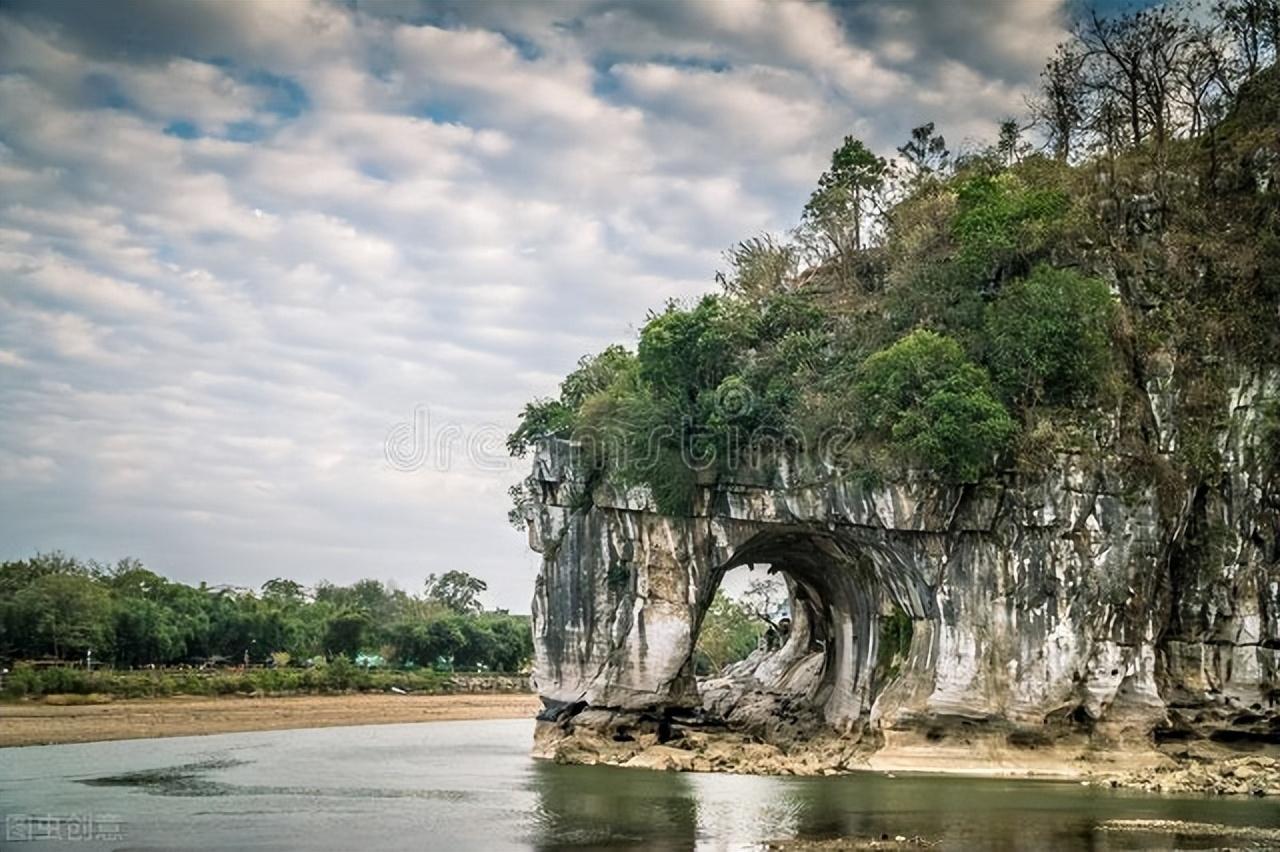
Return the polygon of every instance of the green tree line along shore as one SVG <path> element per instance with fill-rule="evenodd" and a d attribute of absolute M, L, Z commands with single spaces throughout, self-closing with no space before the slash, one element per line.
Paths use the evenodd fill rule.
<path fill-rule="evenodd" d="M 522 672 L 533 655 L 529 617 L 482 609 L 479 599 L 485 582 L 458 570 L 429 577 L 421 594 L 411 594 L 371 579 L 344 586 L 321 583 L 311 590 L 289 579 L 270 579 L 258 590 L 188 585 L 168 580 L 129 558 L 106 566 L 52 553 L 0 564 L 0 656 L 12 670 L 3 683 L 8 696 L 97 692 L 130 696 L 398 688 L 433 692 L 448 689 L 455 672 Z"/>
<path fill-rule="evenodd" d="M 1115 435 L 1126 458 L 1174 504 L 1188 481 L 1219 468 L 1212 421 L 1225 406 L 1225 370 L 1232 364 L 1274 364 L 1280 355 L 1280 202 L 1275 163 L 1280 161 L 1280 74 L 1274 63 L 1280 35 L 1280 0 L 1228 0 L 1210 6 L 1170 4 L 1111 18 L 1085 12 L 1046 67 L 1027 116 L 992 123 L 995 142 L 953 152 L 934 124 L 918 126 L 890 160 L 850 136 L 838 147 L 792 232 L 751 238 L 728 251 L 719 294 L 663 307 L 647 316 L 634 351 L 618 345 L 582 359 L 554 396 L 526 404 L 507 446 L 518 457 L 546 435 L 574 439 L 591 481 L 647 486 L 664 514 L 690 513 L 699 487 L 732 470 L 766 475 L 783 455 L 819 454 L 824 467 L 875 482 L 914 468 L 953 484 L 976 483 L 997 472 L 1040 469 L 1057 452 L 1090 452 L 1100 434 Z M 1144 439 L 1151 417 L 1142 389 L 1172 356 L 1190 419 L 1171 458 L 1155 453 Z M 513 488 L 512 522 L 520 527 L 536 494 L 529 482 Z M 1280 411 L 1269 414 L 1280 445 Z"/>

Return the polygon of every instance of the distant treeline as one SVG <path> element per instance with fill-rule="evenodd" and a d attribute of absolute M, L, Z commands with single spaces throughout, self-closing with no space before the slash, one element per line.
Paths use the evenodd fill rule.
<path fill-rule="evenodd" d="M 91 661 L 119 668 L 209 664 L 268 664 L 281 669 L 307 662 L 343 660 L 396 667 L 518 672 L 526 666 L 533 652 L 529 618 L 500 611 L 483 611 L 478 599 L 486 584 L 461 570 L 428 577 L 422 594 L 411 594 L 369 578 L 345 587 L 322 582 L 310 590 L 292 579 L 271 579 L 256 590 L 172 582 L 129 558 L 112 565 L 81 561 L 57 552 L 0 564 L 0 659 Z"/>

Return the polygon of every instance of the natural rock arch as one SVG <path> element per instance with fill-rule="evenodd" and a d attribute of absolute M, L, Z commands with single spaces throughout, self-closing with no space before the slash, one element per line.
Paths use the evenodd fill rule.
<path fill-rule="evenodd" d="M 899 565 L 889 549 L 878 560 L 867 555 L 868 548 L 883 548 L 883 544 L 860 541 L 851 534 L 804 526 L 781 525 L 761 531 L 742 544 L 725 563 L 717 567 L 705 594 L 714 595 L 721 576 L 741 564 L 766 563 L 787 579 L 793 610 L 792 632 L 786 644 L 773 653 L 758 655 L 749 668 L 750 678 L 764 688 L 794 694 L 812 702 L 829 724 L 845 731 L 871 715 L 876 697 L 890 684 L 877 681 L 876 665 L 881 637 L 881 618 L 887 604 L 921 626 L 910 633 L 926 645 L 938 614 L 929 591 L 927 564 Z M 708 596 L 701 603 L 702 611 L 711 603 Z M 886 565 L 894 565 L 896 570 L 886 571 Z M 749 673 L 742 666 L 740 677 Z"/>
<path fill-rule="evenodd" d="M 582 480 L 569 442 L 543 441 L 534 459 L 530 544 L 544 556 L 533 605 L 537 686 L 546 706 L 540 739 L 615 729 L 622 718 L 665 719 L 703 706 L 690 663 L 700 621 L 725 570 L 744 561 L 780 565 L 815 608 L 812 628 L 824 631 L 824 654 L 806 682 L 777 660 L 756 679 L 809 697 L 828 730 L 875 745 L 912 735 L 932 737 L 960 725 L 1012 742 L 1042 743 L 1068 734 L 1147 742 L 1153 730 L 1192 726 L 1207 737 L 1245 710 L 1272 725 L 1280 676 L 1280 614 L 1273 531 L 1266 501 L 1258 410 L 1275 391 L 1273 378 L 1248 379 L 1230 393 L 1232 408 L 1224 417 L 1230 471 L 1213 485 L 1195 488 L 1178 507 L 1124 457 L 1107 453 L 1062 455 L 1038 474 L 1007 472 L 983 485 L 951 487 L 912 473 L 875 486 L 783 460 L 770 476 L 724 476 L 700 488 L 692 513 L 678 518 L 659 514 L 646 491 Z M 875 682 L 877 623 L 887 602 L 912 618 L 910 650 L 896 678 Z M 1207 525 L 1223 535 L 1210 546 L 1186 533 Z"/>

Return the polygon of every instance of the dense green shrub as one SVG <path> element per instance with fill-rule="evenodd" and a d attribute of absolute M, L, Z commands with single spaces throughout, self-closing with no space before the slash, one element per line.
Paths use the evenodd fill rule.
<path fill-rule="evenodd" d="M 722 471 L 738 463 L 742 452 L 755 436 L 785 434 L 805 386 L 825 362 L 831 343 L 830 317 L 809 299 L 779 291 L 748 300 L 710 295 L 687 307 L 673 302 L 650 316 L 641 331 L 635 356 L 616 346 L 579 362 L 579 368 L 562 383 L 560 398 L 528 405 L 507 444 L 515 454 L 523 453 L 531 440 L 550 434 L 573 438 L 580 446 L 585 469 L 609 476 L 623 484 L 647 484 L 662 512 L 682 515 L 690 510 L 698 476 L 704 471 Z"/>
<path fill-rule="evenodd" d="M 706 422 L 716 405 L 715 391 L 725 379 L 737 371 L 745 351 L 758 336 L 762 319 L 760 312 L 750 304 L 707 295 L 689 310 L 671 302 L 663 312 L 651 316 L 641 332 L 637 348 L 639 376 L 647 392 L 661 407 L 662 419 L 672 427 L 681 426 L 682 436 L 693 436 L 697 426 Z"/>
<path fill-rule="evenodd" d="M 41 693 L 61 693 L 84 694 L 93 691 L 89 678 L 83 670 L 58 667 L 52 667 L 39 670 L 39 685 Z"/>
<path fill-rule="evenodd" d="M 559 404 L 574 403 L 572 435 L 580 444 L 587 467 L 622 484 L 647 484 L 662 513 L 680 515 L 690 512 L 700 478 L 731 470 L 758 444 L 782 450 L 846 423 L 844 412 L 855 406 L 862 431 L 952 481 L 973 481 L 988 469 L 1017 427 L 991 393 L 986 372 L 968 360 L 955 340 L 921 330 L 862 362 L 849 358 L 864 351 L 866 323 L 838 323 L 810 299 L 787 293 L 749 302 L 710 296 L 687 308 L 671 303 L 644 326 L 634 360 L 619 352 L 609 354 L 608 384 L 596 378 L 583 393 L 565 393 L 583 374 L 566 381 Z M 971 287 L 970 326 L 981 327 L 982 300 Z M 533 421 L 525 418 L 515 441 L 532 434 Z M 883 396 L 896 381 L 895 400 Z"/>
<path fill-rule="evenodd" d="M 605 391 L 624 375 L 635 369 L 636 357 L 620 345 L 612 345 L 596 355 L 585 357 L 579 360 L 577 369 L 568 375 L 561 384 L 561 402 L 567 409 L 576 412 L 585 400 L 595 394 Z"/>
<path fill-rule="evenodd" d="M 523 457 L 534 440 L 543 437 L 567 433 L 572 429 L 574 422 L 574 411 L 557 399 L 542 398 L 527 403 L 522 411 L 518 428 L 509 435 L 506 442 L 507 450 L 516 457 Z"/>
<path fill-rule="evenodd" d="M 1018 427 L 992 392 L 986 372 L 966 358 L 962 349 L 953 339 L 920 329 L 867 359 L 858 373 L 855 390 L 859 419 L 865 428 L 888 443 L 898 453 L 938 472 L 944 479 L 954 482 L 974 482 L 989 469 Z"/>
<path fill-rule="evenodd" d="M 1280 195 L 1265 188 L 1275 140 L 1275 68 L 1242 85 L 1225 123 L 1206 115 L 1201 138 L 1106 140 L 1097 157 L 1076 166 L 1077 140 L 1058 138 L 1053 159 L 1024 149 L 1016 122 L 1003 122 L 996 147 L 943 164 L 945 146 L 927 123 L 900 150 L 927 179 L 893 181 L 890 167 L 855 139 L 845 138 L 788 244 L 769 238 L 742 244 L 729 252 L 733 273 L 718 277 L 726 292 L 685 307 L 674 303 L 647 319 L 634 359 L 620 351 L 605 361 L 626 364 L 606 383 L 587 373 L 589 390 L 538 403 L 527 407 L 512 443 L 519 450 L 538 434 L 582 436 L 590 482 L 647 483 L 663 513 L 687 513 L 699 489 L 746 459 L 750 472 L 768 475 L 779 455 L 813 450 L 851 476 L 881 477 L 894 461 L 924 465 L 950 481 L 970 481 L 988 471 L 1024 421 L 1030 431 L 1017 445 L 1019 466 L 1051 464 L 1070 423 L 1072 447 L 1096 447 L 1099 408 L 1118 415 L 1125 440 L 1148 441 L 1138 389 L 1120 367 L 1157 353 L 1174 359 L 1182 376 L 1195 363 L 1228 357 L 1238 364 L 1274 364 L 1280 352 L 1280 326 L 1275 321 L 1280 282 Z M 1182 405 L 1182 438 L 1171 462 L 1183 472 L 1202 474 L 1220 468 L 1214 410 Z M 1119 305 L 1101 281 L 1074 270 L 1110 269 L 1131 304 Z M 863 428 L 850 440 L 850 422 Z"/>
<path fill-rule="evenodd" d="M 517 428 L 508 436 L 506 446 L 513 456 L 522 457 L 535 439 L 553 435 L 568 437 L 579 423 L 578 412 L 588 398 L 606 391 L 624 375 L 635 370 L 635 356 L 622 347 L 614 345 L 593 356 L 585 356 L 579 360 L 577 368 L 561 382 L 559 398 L 544 398 L 528 403 L 521 414 Z"/>
<path fill-rule="evenodd" d="M 1043 247 L 1052 225 L 1064 217 L 1070 205 L 1066 194 L 1055 188 L 1029 185 L 1012 171 L 996 174 L 980 174 L 961 181 L 956 188 L 958 204 L 952 227 L 958 249 L 957 264 L 977 283 L 998 281 L 1009 271 L 1015 272 Z"/>
<path fill-rule="evenodd" d="M 894 330 L 899 334 L 918 327 L 930 328 L 957 340 L 968 350 L 977 348 L 982 327 L 985 304 L 982 289 L 964 268 L 954 263 L 938 263 L 921 269 L 912 277 L 886 294 L 886 310 Z"/>
<path fill-rule="evenodd" d="M 1039 265 L 1028 278 L 1008 284 L 987 311 L 985 325 L 985 359 L 995 383 L 1006 399 L 1025 404 L 1040 402 L 1063 404 L 1089 401 L 1110 371 L 1110 340 L 1116 305 L 1105 283 L 1098 279 L 1085 277 L 1072 270 L 1052 268 Z"/>
<path fill-rule="evenodd" d="M 324 667 L 324 686 L 333 691 L 343 691 L 367 684 L 367 678 L 362 670 L 356 666 L 346 656 L 338 656 Z"/>
<path fill-rule="evenodd" d="M 467 674 L 445 674 L 428 669 L 402 670 L 363 670 L 341 657 L 329 664 L 312 668 L 186 671 L 161 670 L 138 672 L 104 670 L 89 673 L 79 669 L 52 667 L 41 669 L 19 664 L 5 679 L 4 697 L 12 699 L 50 695 L 101 695 L 129 699 L 163 697 L 176 695 L 215 696 L 259 694 L 330 693 L 352 691 L 384 691 L 394 686 L 409 691 L 438 693 L 454 688 L 450 678 L 467 678 Z"/>
<path fill-rule="evenodd" d="M 1026 273 L 1035 261 L 1045 255 L 1052 239 L 1068 225 L 1071 206 L 1058 170 L 1034 157 L 1014 170 L 972 169 L 901 204 L 893 234 L 899 272 L 885 296 L 887 314 L 898 332 L 924 326 L 951 336 L 971 351 L 976 350 L 982 333 L 985 302 L 1006 280 Z M 948 218 L 950 227 L 940 227 L 938 219 Z"/>
<path fill-rule="evenodd" d="M 895 678 L 908 657 L 915 624 L 907 613 L 895 605 L 890 614 L 880 616 L 879 633 L 876 651 L 876 662 L 873 675 L 874 681 L 878 689 Z"/>
<path fill-rule="evenodd" d="M 11 698 L 18 698 L 41 693 L 41 681 L 37 672 L 28 666 L 19 665 L 10 674 L 5 677 L 4 690 L 4 696 Z"/>

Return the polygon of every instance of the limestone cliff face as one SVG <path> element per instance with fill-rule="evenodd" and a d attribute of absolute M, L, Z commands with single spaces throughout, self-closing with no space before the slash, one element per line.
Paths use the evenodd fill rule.
<path fill-rule="evenodd" d="M 701 696 L 690 663 L 701 619 L 725 571 L 740 564 L 769 564 L 789 578 L 795 627 L 782 650 L 737 668 L 750 690 L 811 708 L 834 731 L 875 745 L 894 731 L 927 731 L 956 723 L 999 731 L 1086 731 L 1089 735 L 1142 740 L 1158 734 L 1280 741 L 1280 508 L 1265 479 L 1274 434 L 1263 413 L 1280 395 L 1280 374 L 1243 370 L 1234 377 L 1214 435 L 1223 468 L 1169 492 L 1121 451 L 1115 435 L 1098 434 L 1096 452 L 1060 455 L 1036 475 L 1007 471 L 982 486 L 945 487 L 918 473 L 875 486 L 779 458 L 771 475 L 723 476 L 703 488 L 689 517 L 662 516 L 644 491 L 597 484 L 587 492 L 568 441 L 543 441 L 533 462 L 530 543 L 544 558 L 533 601 L 537 688 L 556 723 L 607 718 L 590 710 L 656 715 L 701 707 L 732 724 L 760 713 L 737 692 L 712 683 Z M 1168 365 L 1147 386 L 1156 457 L 1173 452 L 1181 436 L 1179 387 Z M 882 617 L 896 608 L 912 619 L 910 650 L 892 675 L 876 669 Z"/>

